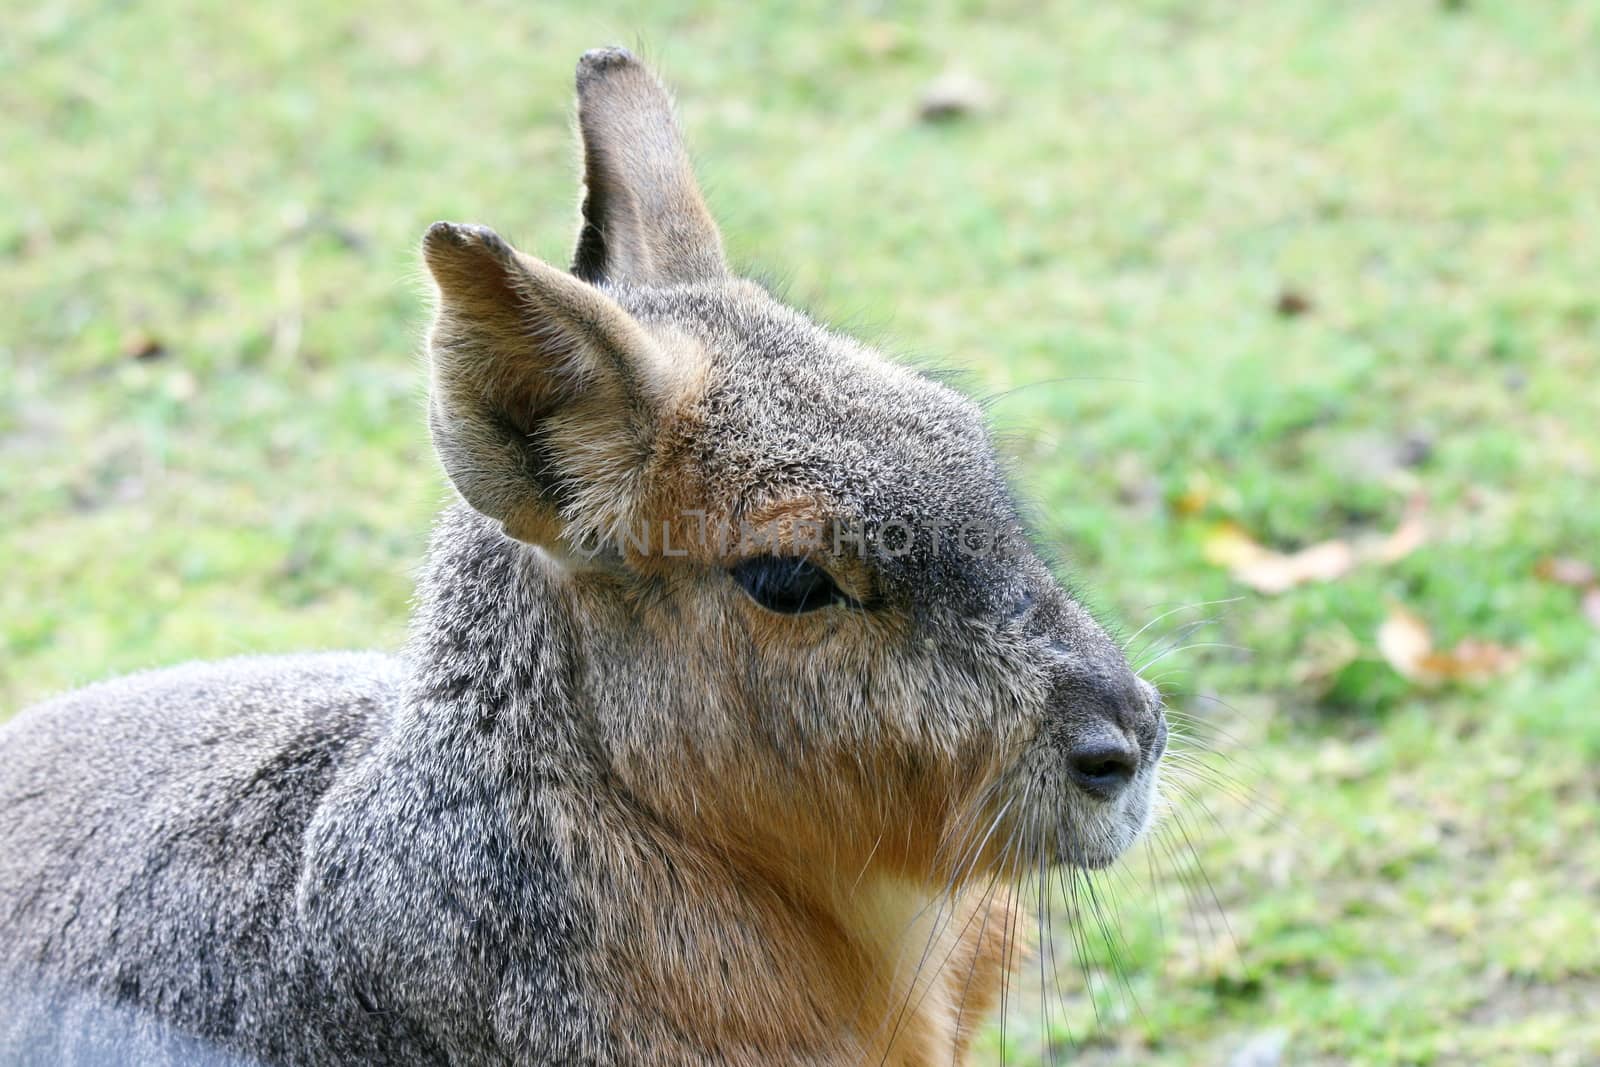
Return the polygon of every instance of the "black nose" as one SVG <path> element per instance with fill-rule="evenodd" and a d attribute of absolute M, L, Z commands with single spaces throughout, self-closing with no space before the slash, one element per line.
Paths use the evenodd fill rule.
<path fill-rule="evenodd" d="M 1079 787 L 1092 796 L 1102 800 L 1111 800 L 1126 787 L 1138 770 L 1139 752 L 1131 743 L 1106 731 L 1098 733 L 1093 739 L 1076 745 L 1068 752 L 1067 763 L 1070 776 Z"/>

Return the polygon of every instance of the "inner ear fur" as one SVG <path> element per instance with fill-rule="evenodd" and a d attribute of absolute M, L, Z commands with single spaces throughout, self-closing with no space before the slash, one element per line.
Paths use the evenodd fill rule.
<path fill-rule="evenodd" d="M 677 377 L 665 353 L 632 317 L 596 287 L 516 250 L 490 229 L 440 222 L 429 228 L 423 243 L 424 258 L 439 292 L 430 339 L 430 427 L 436 450 L 453 485 L 476 510 L 501 522 L 510 537 L 549 547 L 574 534 L 574 519 L 602 528 L 623 520 L 649 452 L 654 428 L 671 402 Z"/>
<path fill-rule="evenodd" d="M 572 272 L 588 280 L 659 286 L 717 280 L 727 274 L 720 235 L 700 192 L 665 89 L 652 73 L 624 48 L 605 48 L 585 53 L 577 67 L 578 122 L 584 159 L 583 219 Z"/>

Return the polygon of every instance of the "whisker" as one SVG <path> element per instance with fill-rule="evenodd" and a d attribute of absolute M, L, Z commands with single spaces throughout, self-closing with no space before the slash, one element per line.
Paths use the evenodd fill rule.
<path fill-rule="evenodd" d="M 1090 904 L 1090 910 L 1107 952 L 1115 975 L 1120 985 L 1124 1008 L 1136 1005 L 1137 999 L 1128 976 L 1122 962 L 1126 947 L 1116 932 L 1114 923 L 1109 922 L 1099 898 L 1093 873 L 1084 871 L 1085 892 Z"/>
<path fill-rule="evenodd" d="M 1167 767 L 1167 774 L 1175 776 L 1187 776 L 1192 780 L 1205 784 L 1213 790 L 1220 793 L 1249 811 L 1261 810 L 1276 818 L 1282 817 L 1283 813 L 1275 809 L 1272 803 L 1243 783 L 1239 782 L 1220 768 L 1192 753 L 1175 752 L 1169 754 L 1172 762 Z"/>
<path fill-rule="evenodd" d="M 1187 610 L 1192 610 L 1219 605 L 1236 603 L 1242 601 L 1244 597 L 1233 597 L 1224 599 L 1196 602 L 1175 607 L 1156 616 L 1148 621 L 1122 643 L 1122 647 L 1124 651 L 1131 647 L 1134 641 L 1156 624 L 1174 614 Z"/>
<path fill-rule="evenodd" d="M 1164 830 L 1156 840 L 1183 892 L 1184 902 L 1191 927 L 1198 931 L 1203 928 L 1207 940 L 1213 942 L 1217 939 L 1216 930 L 1208 907 L 1189 867 L 1178 853 L 1171 835 Z"/>
<path fill-rule="evenodd" d="M 1243 739 L 1225 728 L 1215 717 L 1203 714 L 1181 707 L 1167 706 L 1164 710 L 1169 720 L 1186 723 L 1208 732 L 1208 735 L 1218 737 L 1236 747 L 1243 747 L 1245 743 Z M 1203 695 L 1197 699 L 1204 699 Z"/>
<path fill-rule="evenodd" d="M 959 865 L 945 889 L 915 914 L 908 926 L 913 926 L 935 902 L 939 904 L 920 957 L 907 982 L 905 997 L 893 1018 L 893 1025 L 886 1043 L 883 1062 L 887 1060 L 907 1014 L 919 1008 L 928 991 L 926 988 L 914 1007 L 911 1002 L 916 993 L 917 982 L 936 943 L 954 919 L 954 907 L 959 884 L 976 864 L 1016 799 L 1014 796 L 1003 805 L 991 821 L 989 828 L 963 865 Z M 947 903 L 951 906 L 949 918 L 944 918 Z M 940 966 L 948 962 L 949 952 Z"/>
<path fill-rule="evenodd" d="M 1181 812 L 1174 811 L 1173 825 L 1176 825 L 1191 855 L 1195 858 L 1196 868 L 1208 892 L 1236 953 L 1239 954 L 1239 942 L 1231 927 L 1226 910 L 1206 870 Z"/>
<path fill-rule="evenodd" d="M 1176 645 L 1186 640 L 1197 631 L 1207 625 L 1220 621 L 1219 615 L 1184 623 L 1168 634 L 1148 642 L 1145 647 L 1141 648 L 1138 654 L 1142 655 L 1158 647 Z"/>
<path fill-rule="evenodd" d="M 1264 813 L 1268 826 L 1288 829 L 1298 839 L 1288 812 L 1268 795 L 1263 788 L 1242 780 L 1217 763 L 1233 757 L 1214 751 L 1187 751 L 1180 749 L 1167 753 L 1172 761 L 1168 772 L 1176 778 L 1187 777 L 1192 780 L 1200 782 L 1237 804 L 1246 811 Z M 1265 771 L 1260 769 L 1255 776 L 1258 780 L 1267 779 Z M 1203 803 L 1198 797 L 1191 798 Z"/>
<path fill-rule="evenodd" d="M 1233 650 L 1247 655 L 1253 655 L 1253 650 L 1246 647 L 1224 642 L 1198 642 L 1167 649 L 1153 659 L 1140 665 L 1134 672 L 1142 676 L 1142 672 L 1168 656 L 1180 652 L 1204 648 L 1217 648 Z"/>
<path fill-rule="evenodd" d="M 1002 936 L 1002 958 L 999 1015 L 1001 1026 L 999 1053 L 1002 1064 L 1006 1057 L 1006 1037 L 1008 1017 L 1009 980 L 1013 963 L 1013 954 L 1016 948 L 1016 921 L 1019 910 L 1013 901 L 1002 918 L 1004 932 Z M 1006 884 L 1016 884 L 1017 864 L 1013 853 L 1019 842 L 1019 832 L 1030 813 L 1025 801 L 1035 786 L 1035 779 L 1030 778 L 1024 787 L 1023 819 L 1017 823 L 1003 853 L 1002 868 L 1006 870 Z"/>
<path fill-rule="evenodd" d="M 966 1002 L 977 967 L 980 954 L 975 950 L 969 965 L 967 974 L 958 1003 L 955 1030 L 959 1035 L 966 1010 Z M 999 886 L 999 871 L 991 879 L 984 900 L 983 920 L 979 928 L 978 938 L 981 940 L 988 929 L 989 917 L 993 904 L 995 894 Z M 955 1067 L 955 1050 L 952 1049 L 952 1067 Z"/>
<path fill-rule="evenodd" d="M 1094 978 L 1086 936 L 1081 923 L 1083 911 L 1078 892 L 1078 869 L 1070 863 L 1070 850 L 1062 846 L 1061 853 L 1064 861 L 1058 868 L 1058 878 L 1069 904 L 1070 921 L 1068 926 L 1079 968 L 1084 980 L 1084 987 L 1094 1019 L 1095 1031 L 1104 1030 L 1105 1022 L 1101 1016 L 1098 997 L 1095 992 Z M 1064 846 L 1064 833 L 1058 830 L 1057 838 Z"/>
<path fill-rule="evenodd" d="M 1051 1065 L 1056 1064 L 1056 1053 L 1051 1020 L 1049 991 L 1050 985 L 1047 968 L 1053 965 L 1052 922 L 1053 913 L 1048 896 L 1048 852 L 1041 839 L 1037 852 L 1038 886 L 1038 928 L 1041 941 L 1037 951 L 1040 971 L 1040 998 L 1044 1040 Z"/>

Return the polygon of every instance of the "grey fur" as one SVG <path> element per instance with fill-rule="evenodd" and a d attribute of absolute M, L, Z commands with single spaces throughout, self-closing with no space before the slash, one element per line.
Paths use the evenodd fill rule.
<path fill-rule="evenodd" d="M 439 224 L 424 246 L 439 289 L 430 420 L 445 468 L 464 496 L 439 519 L 404 655 L 323 655 L 191 665 L 93 686 L 20 714 L 0 734 L 0 1063 L 171 1064 L 852 1063 L 879 1045 L 867 1022 L 829 1017 L 820 992 L 769 981 L 786 963 L 761 923 L 786 914 L 782 888 L 738 866 L 730 841 L 811 867 L 828 859 L 771 829 L 801 812 L 821 841 L 908 832 L 908 798 L 937 780 L 1020 789 L 1050 861 L 1101 865 L 1126 846 L 1147 820 L 1165 729 L 1153 691 L 1131 675 L 1118 648 L 1052 577 L 1029 546 L 975 406 L 729 277 L 659 85 L 624 51 L 586 55 L 578 75 L 589 189 L 574 278 L 527 259 L 486 230 Z M 766 620 L 713 557 L 672 562 L 629 555 L 617 532 L 663 492 L 708 504 L 728 523 L 795 500 L 849 523 L 978 521 L 1006 535 L 998 552 L 970 556 L 946 540 L 892 553 L 879 541 L 858 547 L 866 608 Z M 1134 786 L 1110 801 L 1087 796 L 1063 769 L 1066 754 L 1098 738 L 1124 739 L 1138 765 Z M 772 1006 L 794 1026 L 761 1028 Z"/>

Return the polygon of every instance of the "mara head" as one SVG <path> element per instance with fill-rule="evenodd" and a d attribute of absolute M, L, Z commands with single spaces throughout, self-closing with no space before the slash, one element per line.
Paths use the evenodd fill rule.
<path fill-rule="evenodd" d="M 432 434 L 448 475 L 466 503 L 524 546 L 574 657 L 565 685 L 586 745 L 608 780 L 677 832 L 785 874 L 856 881 L 867 868 L 918 883 L 954 886 L 1049 862 L 1102 867 L 1129 845 L 1149 820 L 1166 730 L 1156 691 L 1131 672 L 1119 647 L 1053 576 L 1028 539 L 976 404 L 814 322 L 730 271 L 659 82 L 626 51 L 600 50 L 584 56 L 577 75 L 584 172 L 581 233 L 570 273 L 521 254 L 487 228 L 438 222 L 426 234 L 423 253 L 439 294 L 430 340 Z"/>

